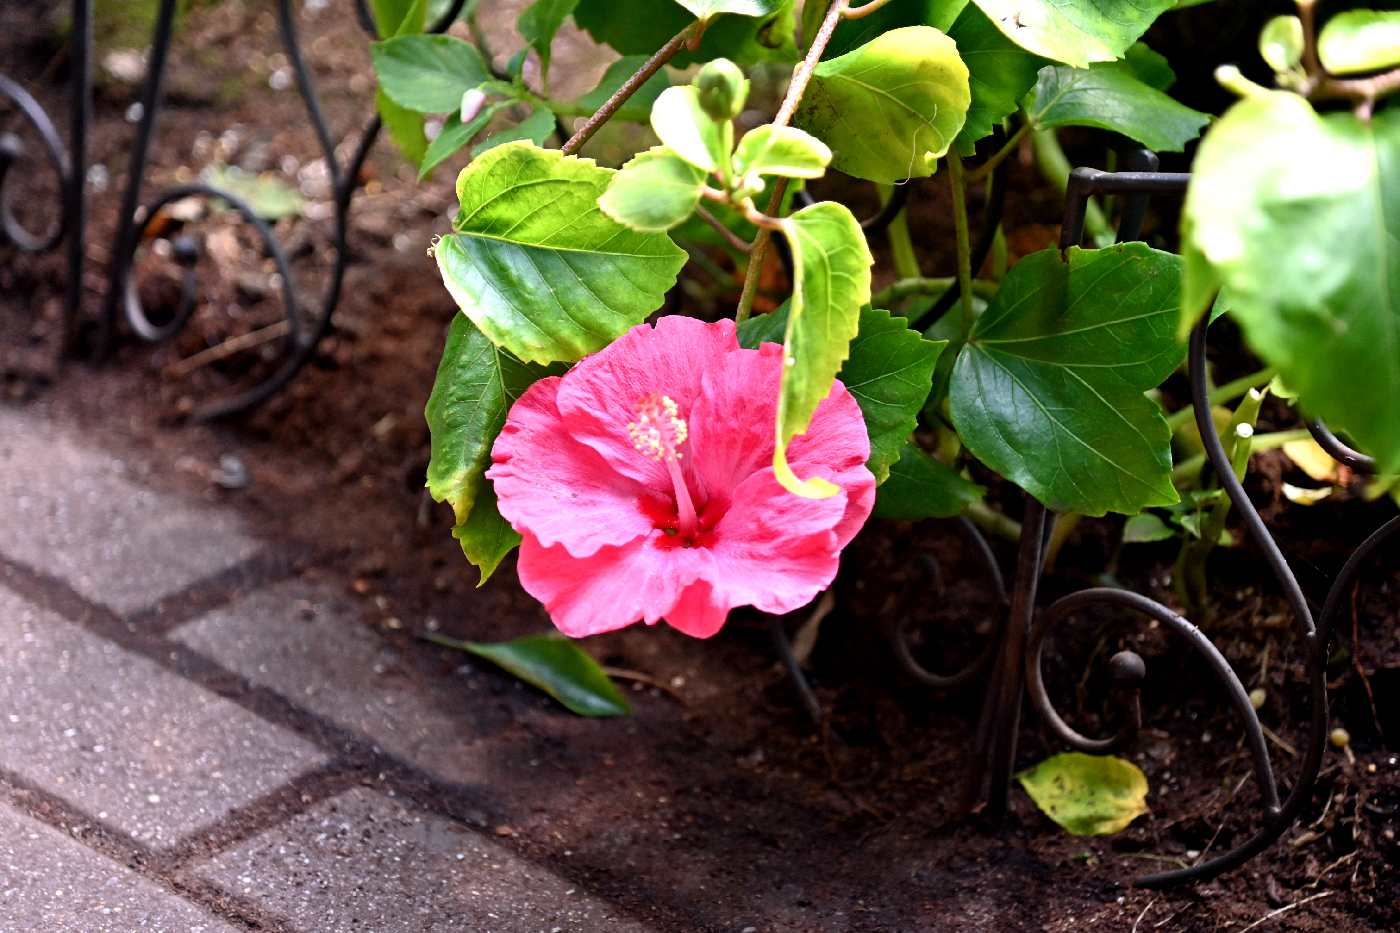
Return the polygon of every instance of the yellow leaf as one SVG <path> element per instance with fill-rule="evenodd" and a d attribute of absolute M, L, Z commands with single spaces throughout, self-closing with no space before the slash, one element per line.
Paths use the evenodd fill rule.
<path fill-rule="evenodd" d="M 1071 751 L 1052 757 L 1015 776 L 1042 812 L 1073 835 L 1100 835 L 1118 832 L 1125 828 L 1137 817 L 1149 812 L 1146 803 L 1148 784 L 1144 773 L 1130 762 L 1113 756 L 1094 756 Z"/>
<path fill-rule="evenodd" d="M 1338 478 L 1338 463 L 1312 438 L 1285 443 L 1282 448 L 1286 455 L 1305 473 L 1315 480 L 1326 482 L 1336 482 Z"/>

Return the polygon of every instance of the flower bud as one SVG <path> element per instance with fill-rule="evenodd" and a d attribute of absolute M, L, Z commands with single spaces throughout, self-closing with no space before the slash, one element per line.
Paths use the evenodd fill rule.
<path fill-rule="evenodd" d="M 694 84 L 698 88 L 700 105 L 707 115 L 717 121 L 729 121 L 742 111 L 749 89 L 749 82 L 738 67 L 729 60 L 721 58 L 707 63 L 696 76 Z"/>

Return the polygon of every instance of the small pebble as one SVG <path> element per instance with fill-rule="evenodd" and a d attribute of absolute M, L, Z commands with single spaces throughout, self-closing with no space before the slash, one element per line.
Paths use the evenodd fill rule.
<path fill-rule="evenodd" d="M 1373 774 L 1377 773 L 1377 767 L 1374 763 L 1368 764 L 1368 765 L 1366 770 L 1368 774 Z"/>
<path fill-rule="evenodd" d="M 1250 692 L 1249 699 L 1252 706 L 1255 710 L 1261 709 L 1265 704 L 1267 700 L 1267 694 L 1266 689 L 1262 688 L 1256 688 Z"/>
<path fill-rule="evenodd" d="M 247 487 L 250 482 L 250 477 L 245 465 L 239 457 L 229 454 L 220 457 L 219 467 L 212 476 L 215 483 L 226 489 L 239 489 Z"/>
<path fill-rule="evenodd" d="M 1330 733 L 1329 738 L 1332 745 L 1339 748 L 1344 748 L 1348 746 L 1350 741 L 1350 736 L 1348 731 L 1342 728 L 1336 728 Z"/>

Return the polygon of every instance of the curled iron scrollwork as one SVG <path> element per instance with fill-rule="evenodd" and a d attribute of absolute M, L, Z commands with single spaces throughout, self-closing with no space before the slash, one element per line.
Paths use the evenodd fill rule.
<path fill-rule="evenodd" d="M 99 348 L 110 343 L 120 317 L 142 341 L 161 342 L 174 338 L 189 321 L 199 301 L 195 268 L 199 245 L 189 238 L 173 245 L 174 258 L 181 267 L 181 293 L 178 310 L 165 323 L 156 324 L 142 303 L 134 283 L 137 252 L 150 220 L 161 208 L 185 197 L 200 196 L 224 201 L 252 227 L 280 277 L 284 324 L 276 326 L 282 362 L 252 386 L 194 408 L 193 417 L 210 420 L 244 411 L 267 400 L 296 376 L 330 329 L 332 316 L 338 304 L 347 264 L 348 215 L 360 172 L 382 126 L 377 115 L 361 130 L 348 159 L 342 164 L 301 49 L 290 0 L 277 0 L 279 35 L 327 166 L 332 196 L 334 228 L 331 244 L 335 257 L 328 284 L 318 307 L 309 314 L 300 310 L 291 264 L 271 228 L 238 197 L 212 184 L 184 185 L 164 189 L 142 205 L 141 194 L 149 151 L 162 101 L 165 67 L 168 59 L 177 0 L 161 0 L 153 35 L 149 70 L 141 93 L 141 117 L 135 135 L 106 297 L 98 325 Z M 466 0 L 454 0 L 429 31 L 441 33 L 456 19 Z M 361 25 L 372 38 L 378 37 L 370 7 L 361 0 L 355 5 Z M 234 353 L 238 337 L 224 341 Z"/>
<path fill-rule="evenodd" d="M 982 811 L 994 824 L 1004 819 L 1020 720 L 1023 681 L 1034 707 L 1056 737 L 1070 747 L 1089 754 L 1106 754 L 1126 747 L 1142 728 L 1141 687 L 1148 672 L 1144 660 L 1133 651 L 1120 651 L 1108 660 L 1109 682 L 1123 719 L 1111 736 L 1095 739 L 1073 729 L 1053 707 L 1041 674 L 1044 640 L 1054 628 L 1090 607 L 1111 607 L 1149 617 L 1187 642 L 1198 653 L 1227 692 L 1231 708 L 1241 724 L 1260 788 L 1261 819 L 1251 837 L 1223 854 L 1179 870 L 1149 874 L 1136 880 L 1141 887 L 1162 888 L 1210 878 L 1241 865 L 1273 843 L 1291 826 L 1311 796 L 1328 739 L 1327 646 L 1346 593 L 1353 587 L 1363 566 L 1386 544 L 1400 536 L 1400 518 L 1391 519 L 1367 538 L 1341 569 L 1316 620 L 1294 574 L 1238 480 L 1211 419 L 1206 370 L 1206 333 L 1210 321 L 1204 318 L 1193 330 L 1187 359 L 1194 413 L 1210 466 L 1277 580 L 1290 607 L 1307 674 L 1309 711 L 1306 745 L 1284 798 L 1268 752 L 1264 731 L 1244 685 L 1222 653 L 1198 627 L 1159 602 L 1127 590 L 1096 587 L 1065 595 L 1038 613 L 1035 607 L 1037 584 L 1043 570 L 1044 544 L 1055 516 L 1027 494 L 1016 572 L 1008 603 L 1003 587 L 1003 620 L 993 641 L 995 654 L 974 739 L 975 759 L 964 796 L 963 813 L 971 812 L 978 797 L 985 801 Z M 1083 237 L 1085 204 L 1092 194 L 1127 194 L 1119 229 L 1118 241 L 1137 239 L 1149 196 L 1184 191 L 1190 175 L 1156 172 L 1156 156 L 1146 151 L 1130 156 L 1128 172 L 1113 173 L 1081 168 L 1071 174 L 1060 247 L 1076 246 Z M 977 664 L 948 678 L 927 671 L 918 664 L 903 637 L 902 618 L 884 620 L 899 667 L 930 686 L 940 688 L 966 685 L 981 671 Z M 1309 431 L 1331 456 L 1360 473 L 1374 473 L 1374 460 L 1344 445 L 1320 420 L 1308 421 Z M 979 534 L 972 538 L 997 580 L 996 560 Z"/>

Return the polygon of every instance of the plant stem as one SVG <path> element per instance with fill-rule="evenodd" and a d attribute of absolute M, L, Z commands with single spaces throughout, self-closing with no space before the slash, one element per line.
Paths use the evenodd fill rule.
<path fill-rule="evenodd" d="M 775 126 L 783 126 L 789 122 L 805 91 L 806 86 L 844 12 L 848 7 L 848 0 L 834 0 L 808 50 L 807 56 L 796 71 L 789 85 L 787 94 L 773 122 Z"/>
<path fill-rule="evenodd" d="M 992 509 L 980 500 L 969 503 L 963 510 L 963 514 L 984 531 L 1011 542 L 1019 542 L 1022 528 L 1020 523 Z"/>
<path fill-rule="evenodd" d="M 576 153 L 612 115 L 648 80 L 667 62 L 675 56 L 700 27 L 698 19 L 688 25 L 659 50 L 633 75 L 612 96 L 561 148 L 563 155 Z"/>
<path fill-rule="evenodd" d="M 967 180 L 969 184 L 975 183 L 990 175 L 998 166 L 1018 148 L 1024 138 L 1035 130 L 1035 124 L 1031 119 L 1027 118 L 1020 128 L 1011 136 L 1003 147 L 967 175 Z"/>
<path fill-rule="evenodd" d="M 1034 131 L 1032 137 L 1036 159 L 1044 177 L 1063 193 L 1067 191 L 1071 167 L 1053 129 Z M 1086 203 L 1085 226 L 1096 243 L 1112 243 L 1116 235 L 1095 198 L 1090 197 Z"/>
<path fill-rule="evenodd" d="M 857 19 L 862 18 L 876 11 L 891 1 L 889 0 L 869 0 L 871 1 L 859 7 L 853 8 L 848 7 L 842 10 L 842 17 L 849 19 Z"/>
<path fill-rule="evenodd" d="M 1072 512 L 1068 512 L 1059 516 L 1052 530 L 1049 540 L 1046 545 L 1043 561 L 1044 572 L 1048 574 L 1054 572 L 1059 553 L 1073 532 L 1084 518 L 1083 514 Z"/>
<path fill-rule="evenodd" d="M 1303 29 L 1303 40 L 1302 61 L 1306 72 L 1310 78 L 1316 78 L 1322 75 L 1322 69 L 1317 50 L 1315 22 L 1315 0 L 1297 0 L 1298 13 Z"/>
<path fill-rule="evenodd" d="M 1207 515 L 1199 527 L 1200 537 L 1193 542 L 1185 543 L 1177 563 L 1175 585 L 1178 597 L 1191 612 L 1200 614 L 1206 621 L 1214 618 L 1214 608 L 1210 601 L 1206 573 L 1206 562 L 1224 531 L 1232 503 L 1228 496 L 1222 494 L 1213 502 Z M 1226 454 L 1230 459 L 1237 479 L 1243 479 L 1247 469 L 1253 431 L 1264 397 L 1263 393 L 1252 389 L 1239 404 L 1221 438 Z"/>
<path fill-rule="evenodd" d="M 1291 442 L 1311 439 L 1312 435 L 1307 429 L 1295 429 L 1256 435 L 1251 440 L 1251 451 L 1256 452 L 1280 448 Z M 1194 473 L 1199 471 L 1204 464 L 1206 458 L 1204 453 L 1199 453 L 1185 459 L 1173 467 L 1171 474 L 1172 483 L 1178 486 Z"/>
<path fill-rule="evenodd" d="M 698 205 L 695 209 L 695 214 L 721 234 L 730 245 L 743 252 L 747 253 L 752 249 L 752 245 L 722 224 L 719 220 Z"/>
<path fill-rule="evenodd" d="M 756 293 L 760 273 L 771 232 L 769 226 L 760 226 L 751 250 L 749 263 L 735 319 L 737 326 L 749 318 Z M 767 217 L 771 218 L 778 213 L 788 181 L 787 177 L 781 177 L 775 184 L 774 191 L 767 208 Z"/>
<path fill-rule="evenodd" d="M 1268 367 L 1255 373 L 1239 378 L 1217 388 L 1208 394 L 1209 401 L 1213 405 L 1230 400 L 1242 395 L 1250 389 L 1259 387 L 1271 382 L 1278 372 L 1274 367 Z M 1194 419 L 1194 406 L 1188 406 L 1166 416 L 1168 427 L 1174 433 L 1183 425 Z"/>
<path fill-rule="evenodd" d="M 784 126 L 790 121 L 800 101 L 808 82 L 848 4 L 848 0 L 834 0 L 811 43 L 806 57 L 794 74 L 785 98 L 773 122 L 773 126 Z M 750 260 L 739 305 L 736 311 L 736 323 L 743 323 L 750 315 L 758 279 L 771 233 L 766 227 L 760 227 L 752 248 Z M 778 213 L 789 180 L 784 177 L 777 180 L 765 214 L 771 217 Z"/>
<path fill-rule="evenodd" d="M 905 280 L 921 278 L 922 272 L 915 254 L 907 222 L 907 213 L 902 209 L 889 224 L 886 231 L 896 272 Z M 894 192 L 893 186 L 879 185 L 878 190 L 882 206 L 888 203 Z"/>
<path fill-rule="evenodd" d="M 971 246 L 965 196 L 965 179 L 961 158 L 954 147 L 948 150 L 948 165 L 950 170 L 957 249 L 958 277 L 960 289 L 960 303 L 962 319 L 962 333 L 965 340 L 970 333 L 974 320 L 971 259 Z"/>

